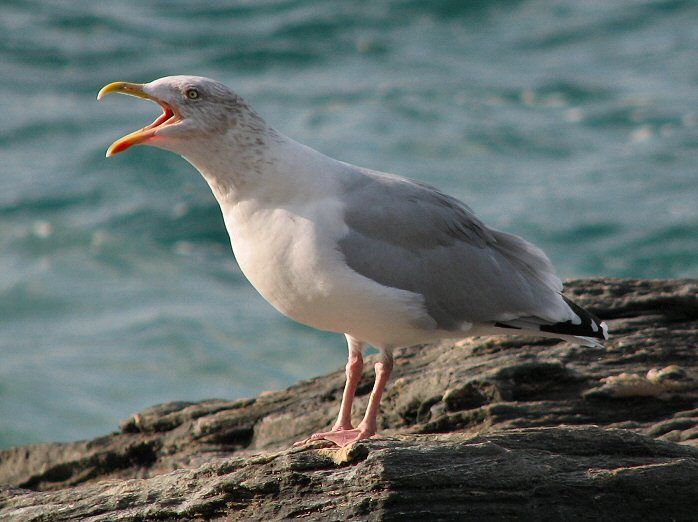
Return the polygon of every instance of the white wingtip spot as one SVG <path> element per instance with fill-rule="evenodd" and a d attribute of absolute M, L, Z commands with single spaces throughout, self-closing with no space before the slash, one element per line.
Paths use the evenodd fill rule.
<path fill-rule="evenodd" d="M 602 331 L 604 339 L 606 339 L 607 340 L 609 336 L 608 335 L 608 327 L 606 323 L 604 322 L 602 322 L 600 326 L 601 326 Z"/>

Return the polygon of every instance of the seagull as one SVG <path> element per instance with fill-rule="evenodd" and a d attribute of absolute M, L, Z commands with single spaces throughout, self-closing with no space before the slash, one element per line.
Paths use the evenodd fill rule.
<path fill-rule="evenodd" d="M 269 126 L 247 102 L 222 83 L 199 76 L 168 76 L 145 84 L 113 82 L 100 89 L 97 100 L 109 93 L 119 93 L 154 101 L 164 112 L 150 124 L 115 141 L 107 150 L 107 158 L 136 145 L 148 145 L 174 152 L 192 164 L 203 175 L 220 207 L 236 260 L 248 280 L 269 303 L 287 317 L 317 329 L 345 334 L 348 347 L 346 382 L 337 419 L 329 431 L 316 433 L 297 444 L 323 439 L 342 447 L 376 435 L 380 401 L 393 368 L 393 349 L 448 339 L 501 334 L 525 334 L 564 339 L 583 346 L 599 346 L 608 336 L 606 324 L 562 294 L 562 284 L 544 251 L 517 236 L 488 227 L 462 202 L 425 183 L 335 160 L 286 136 Z M 381 352 L 375 364 L 375 380 L 364 417 L 355 427 L 352 423 L 352 405 L 363 367 L 363 351 L 368 344 Z"/>

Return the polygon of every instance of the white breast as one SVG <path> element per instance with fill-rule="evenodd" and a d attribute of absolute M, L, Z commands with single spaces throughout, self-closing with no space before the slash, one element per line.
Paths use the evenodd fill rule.
<path fill-rule="evenodd" d="M 297 321 L 319 329 L 347 333 L 377 346 L 415 344 L 430 336 L 424 327 L 430 320 L 425 312 L 422 297 L 417 294 L 383 286 L 358 274 L 349 268 L 336 247 L 338 239 L 346 233 L 341 203 L 335 199 L 325 197 L 297 204 L 289 203 L 274 207 L 265 207 L 254 201 L 241 202 L 223 209 L 225 221 L 237 261 L 242 271 L 261 295 L 283 314 Z"/>

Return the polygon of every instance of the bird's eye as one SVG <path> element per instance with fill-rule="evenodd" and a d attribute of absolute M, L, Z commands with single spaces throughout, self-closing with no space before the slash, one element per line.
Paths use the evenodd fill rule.
<path fill-rule="evenodd" d="M 186 95 L 188 99 L 194 100 L 199 98 L 200 94 L 198 90 L 194 88 L 190 88 L 186 90 Z"/>

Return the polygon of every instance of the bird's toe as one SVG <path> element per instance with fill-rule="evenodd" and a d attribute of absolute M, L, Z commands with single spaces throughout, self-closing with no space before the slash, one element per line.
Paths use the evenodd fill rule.
<path fill-rule="evenodd" d="M 305 440 L 299 441 L 294 444 L 294 447 L 302 446 L 309 442 L 323 440 L 331 442 L 340 447 L 344 447 L 358 441 L 367 439 L 374 435 L 368 430 L 357 428 L 353 429 L 341 430 L 335 430 L 324 432 L 315 433 Z"/>

